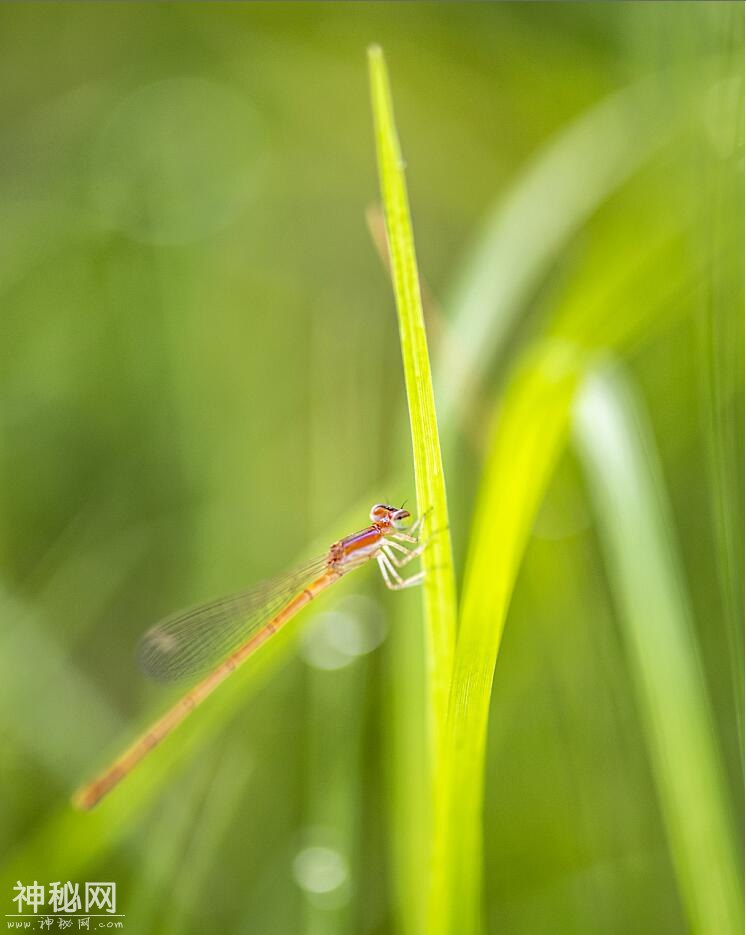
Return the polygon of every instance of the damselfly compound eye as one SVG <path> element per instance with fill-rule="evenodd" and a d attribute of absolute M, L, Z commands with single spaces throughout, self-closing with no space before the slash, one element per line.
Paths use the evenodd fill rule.
<path fill-rule="evenodd" d="M 394 512 L 391 518 L 391 522 L 396 529 L 401 530 L 407 527 L 411 514 L 406 510 L 401 509 Z"/>

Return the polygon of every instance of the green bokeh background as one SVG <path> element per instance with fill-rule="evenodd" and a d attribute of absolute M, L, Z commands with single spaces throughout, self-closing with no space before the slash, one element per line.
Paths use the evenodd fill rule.
<path fill-rule="evenodd" d="M 434 357 L 450 324 L 459 278 L 488 218 L 520 185 L 528 165 L 578 118 L 615 92 L 643 82 L 656 122 L 675 121 L 677 129 L 567 235 L 518 306 L 518 313 L 460 413 L 446 468 L 457 569 L 463 568 L 490 413 L 527 343 L 557 330 L 572 307 L 577 341 L 613 347 L 644 404 L 658 448 L 715 723 L 736 843 L 741 852 L 741 726 L 742 497 L 743 9 L 736 3 L 4 4 L 0 9 L 0 789 L 1 911 L 11 912 L 14 881 L 115 880 L 129 932 L 388 933 L 407 929 L 408 885 L 395 854 L 397 764 L 392 761 L 402 667 L 392 627 L 419 628 L 417 597 L 388 594 L 370 568 L 309 622 L 300 654 L 289 650 L 233 705 L 232 714 L 143 797 L 117 826 L 117 799 L 103 818 L 69 813 L 69 793 L 171 697 L 138 676 L 133 658 L 138 635 L 163 613 L 268 576 L 365 521 L 368 500 L 404 500 L 411 456 L 392 290 L 365 226 L 365 209 L 378 198 L 364 49 L 378 41 L 387 55 L 408 177 L 420 266 L 438 308 L 429 314 Z M 670 933 L 689 931 L 662 823 L 637 701 L 580 465 L 569 451 L 552 482 L 519 576 L 495 679 L 486 785 L 484 906 L 487 932 Z M 619 348 L 601 302 L 579 303 L 610 290 L 628 260 L 629 297 L 612 314 L 645 320 Z M 686 275 L 669 295 L 670 268 L 644 246 L 658 228 L 682 244 Z M 665 296 L 642 315 L 647 295 Z"/>

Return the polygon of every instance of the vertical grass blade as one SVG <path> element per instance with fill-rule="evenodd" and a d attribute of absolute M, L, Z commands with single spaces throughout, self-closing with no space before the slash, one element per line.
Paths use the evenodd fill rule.
<path fill-rule="evenodd" d="M 624 633 L 675 871 L 692 932 L 730 935 L 743 930 L 739 874 L 736 868 L 734 837 L 711 712 L 682 572 L 673 540 L 672 527 L 653 439 L 642 410 L 619 373 L 607 367 L 590 378 L 579 397 L 574 426 L 575 439 L 583 459 L 607 557 L 611 584 L 618 600 Z"/>
<path fill-rule="evenodd" d="M 395 124 L 388 78 L 382 50 L 376 46 L 369 48 L 369 66 L 380 188 L 384 208 L 394 290 L 397 308 L 412 439 L 418 510 L 427 513 L 424 534 L 438 532 L 422 558 L 427 577 L 423 591 L 425 619 L 428 636 L 428 671 L 435 723 L 444 723 L 447 703 L 455 637 L 456 602 L 445 488 L 418 272 L 402 156 Z"/>
<path fill-rule="evenodd" d="M 431 828 L 439 825 L 435 804 L 445 796 L 441 787 L 448 777 L 443 759 L 445 730 L 455 643 L 456 597 L 445 486 L 418 272 L 402 156 L 395 124 L 389 82 L 382 50 L 375 45 L 369 49 L 369 70 L 380 188 L 385 217 L 392 277 L 397 309 L 412 439 L 415 481 L 419 512 L 426 514 L 423 536 L 432 540 L 422 559 L 426 577 L 423 591 L 426 657 L 428 764 L 430 780 Z M 446 872 L 447 855 L 436 848 L 440 837 L 436 831 L 428 845 L 429 853 L 421 855 L 429 869 L 429 893 Z M 424 916 L 425 931 L 430 931 L 430 918 Z M 413 892 L 409 895 L 419 903 L 419 895 Z"/>

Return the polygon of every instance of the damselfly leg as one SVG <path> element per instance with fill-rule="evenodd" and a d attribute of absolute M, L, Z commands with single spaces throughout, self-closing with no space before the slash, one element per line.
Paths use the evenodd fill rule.
<path fill-rule="evenodd" d="M 421 571 L 416 574 L 405 579 L 401 577 L 394 566 L 389 555 L 382 550 L 376 558 L 384 582 L 389 589 L 394 590 L 399 590 L 416 586 L 422 583 L 425 576 L 425 572 Z"/>
<path fill-rule="evenodd" d="M 406 532 L 399 530 L 389 534 L 376 557 L 383 580 L 387 587 L 392 590 L 399 590 L 416 586 L 422 583 L 426 572 L 421 571 L 407 578 L 403 578 L 396 569 L 404 567 L 423 553 L 429 543 L 429 539 L 421 543 L 419 534 L 424 519 L 427 514 L 422 514 Z M 410 549 L 400 543 L 404 542 L 415 545 Z M 393 550 L 398 551 L 399 556 Z"/>
<path fill-rule="evenodd" d="M 416 548 L 410 550 L 396 542 L 389 540 L 382 548 L 383 551 L 397 568 L 403 567 L 423 553 L 430 541 L 418 544 Z M 398 556 L 392 551 L 394 549 L 403 554 Z"/>

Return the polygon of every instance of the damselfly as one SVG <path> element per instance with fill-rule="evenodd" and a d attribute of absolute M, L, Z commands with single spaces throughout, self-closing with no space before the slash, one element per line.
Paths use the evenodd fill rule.
<path fill-rule="evenodd" d="M 145 634 L 139 648 L 140 665 L 146 674 L 160 681 L 173 681 L 202 674 L 202 679 L 176 703 L 100 775 L 74 793 L 73 802 L 78 809 L 90 810 L 109 792 L 157 745 L 162 741 L 243 662 L 307 604 L 346 573 L 375 558 L 387 588 L 398 590 L 422 583 L 424 571 L 403 579 L 398 571 L 422 553 L 425 545 L 419 541 L 420 520 L 409 526 L 410 512 L 384 504 L 377 504 L 370 511 L 371 525 L 334 543 L 326 554 L 290 572 L 234 595 L 204 604 L 164 619 Z"/>

